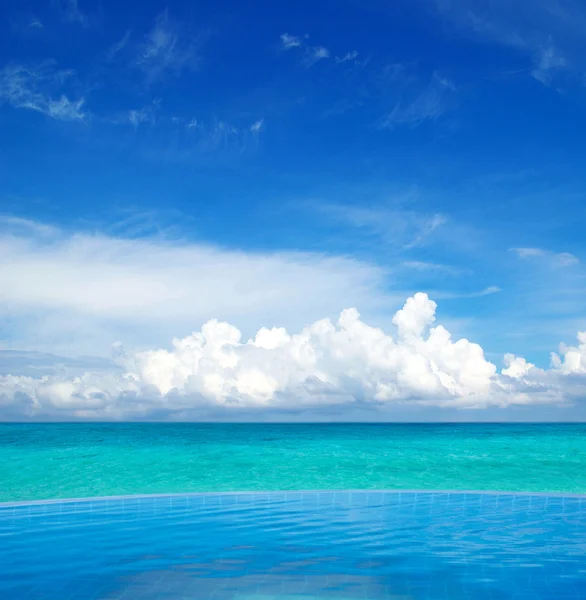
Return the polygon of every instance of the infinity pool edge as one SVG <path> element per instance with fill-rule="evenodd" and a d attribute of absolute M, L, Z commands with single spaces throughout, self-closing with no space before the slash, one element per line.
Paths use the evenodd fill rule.
<path fill-rule="evenodd" d="M 199 497 L 234 496 L 262 496 L 282 494 L 387 494 L 422 494 L 431 495 L 435 494 L 448 495 L 477 495 L 500 496 L 517 496 L 524 497 L 531 496 L 559 498 L 586 498 L 586 493 L 546 492 L 522 492 L 491 490 L 441 490 L 419 489 L 379 489 L 375 490 L 363 489 L 327 489 L 323 490 L 264 490 L 254 491 L 246 490 L 242 491 L 196 492 L 149 494 L 137 494 L 102 496 L 67 498 L 58 498 L 39 500 L 28 500 L 4 502 L 0 502 L 0 509 L 21 506 L 33 506 L 63 503 L 95 502 L 145 499 Z"/>

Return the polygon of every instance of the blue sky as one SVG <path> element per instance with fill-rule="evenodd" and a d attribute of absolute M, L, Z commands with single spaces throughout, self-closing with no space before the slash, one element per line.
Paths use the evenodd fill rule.
<path fill-rule="evenodd" d="M 574 346 L 577 332 L 585 330 L 586 114 L 586 7 L 577 0 L 490 1 L 486 0 L 443 0 L 335 2 L 91 2 L 82 0 L 8 1 L 3 4 L 0 37 L 0 224 L 7 282 L 0 295 L 2 348 L 13 375 L 29 372 L 39 353 L 57 355 L 59 364 L 77 370 L 80 355 L 100 370 L 115 341 L 135 351 L 168 347 L 172 337 L 183 338 L 212 318 L 229 321 L 248 338 L 261 327 L 285 327 L 293 332 L 354 305 L 367 323 L 390 331 L 394 313 L 416 292 L 425 292 L 438 304 L 437 318 L 457 339 L 463 337 L 480 344 L 487 359 L 501 369 L 505 352 L 520 355 L 545 370 L 561 341 Z"/>

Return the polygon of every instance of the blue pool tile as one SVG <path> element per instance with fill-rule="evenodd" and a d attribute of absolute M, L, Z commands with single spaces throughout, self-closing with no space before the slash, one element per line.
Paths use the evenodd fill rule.
<path fill-rule="evenodd" d="M 286 492 L 226 494 L 197 494 L 98 499 L 0 506 L 0 599 L 5 600 L 91 600 L 176 600 L 182 598 L 224 600 L 314 600 L 319 597 L 346 600 L 449 599 L 586 599 L 586 504 L 583 497 L 516 494 L 333 491 L 329 492 Z"/>

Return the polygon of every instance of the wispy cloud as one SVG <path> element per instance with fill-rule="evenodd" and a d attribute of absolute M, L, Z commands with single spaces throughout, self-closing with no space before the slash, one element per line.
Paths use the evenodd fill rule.
<path fill-rule="evenodd" d="M 67 121 L 85 121 L 89 118 L 90 112 L 84 110 L 84 97 L 72 101 L 60 90 L 66 82 L 73 75 L 72 71 L 60 71 L 55 69 L 53 63 L 45 63 L 36 67 L 27 67 L 20 65 L 9 65 L 0 70 L 0 100 L 16 108 L 32 110 L 58 120 Z"/>
<path fill-rule="evenodd" d="M 288 33 L 283 33 L 280 37 L 281 43 L 281 47 L 286 50 L 297 47 L 301 47 L 303 43 L 303 39 L 299 36 L 295 36 Z"/>
<path fill-rule="evenodd" d="M 567 60 L 559 54 L 558 50 L 551 45 L 547 45 L 538 51 L 536 57 L 536 64 L 531 73 L 535 79 L 546 85 L 550 84 L 556 71 L 567 67 Z"/>
<path fill-rule="evenodd" d="M 209 127 L 207 133 L 207 141 L 215 148 L 224 147 L 228 145 L 233 137 L 238 136 L 240 132 L 239 128 L 224 120 L 218 120 Z"/>
<path fill-rule="evenodd" d="M 427 214 L 416 211 L 399 208 L 380 206 L 354 206 L 330 203 L 314 203 L 314 207 L 325 216 L 362 230 L 368 235 L 374 236 L 380 240 L 390 245 L 407 250 L 424 245 L 428 242 L 436 230 L 448 221 L 443 214 Z"/>
<path fill-rule="evenodd" d="M 98 357 L 81 357 L 75 358 L 60 356 L 50 353 L 7 350 L 0 350 L 0 375 L 35 377 L 41 377 L 49 375 L 60 376 L 66 373 L 72 376 L 81 376 L 88 371 L 99 372 L 114 372 L 121 369 L 112 359 Z"/>
<path fill-rule="evenodd" d="M 503 291 L 500 287 L 496 286 L 489 286 L 481 290 L 473 292 L 433 292 L 433 296 L 437 298 L 442 300 L 457 299 L 467 299 L 478 298 L 488 296 L 499 293 Z"/>
<path fill-rule="evenodd" d="M 148 145 L 152 145 L 155 138 L 160 134 L 161 146 L 156 154 L 160 157 L 164 157 L 168 160 L 183 162 L 232 160 L 256 150 L 259 146 L 262 134 L 265 128 L 265 121 L 262 117 L 252 121 L 243 119 L 234 120 L 226 118 L 213 117 L 209 118 L 201 117 L 192 117 L 188 118 L 175 116 L 170 118 L 161 115 L 156 122 L 156 130 L 150 130 Z M 174 131 L 172 148 L 168 148 L 169 131 Z M 154 111 L 150 111 L 153 117 L 151 121 L 155 125 Z M 149 153 L 156 151 L 152 147 Z"/>
<path fill-rule="evenodd" d="M 89 18 L 79 7 L 78 0 L 53 0 L 55 5 L 60 13 L 63 20 L 70 23 L 76 23 L 84 27 L 89 26 Z"/>
<path fill-rule="evenodd" d="M 520 0 L 513 2 L 506 0 L 435 0 L 435 4 L 441 15 L 455 24 L 472 37 L 484 42 L 492 42 L 510 47 L 527 56 L 534 66 L 524 71 L 529 73 L 537 80 L 547 85 L 552 84 L 556 73 L 573 71 L 584 75 L 586 68 L 583 58 L 586 47 L 586 39 L 583 33 L 586 27 L 586 6 L 581 0 Z"/>
<path fill-rule="evenodd" d="M 253 133 L 259 133 L 264 127 L 264 119 L 261 118 L 254 122 L 250 127 L 250 131 Z"/>
<path fill-rule="evenodd" d="M 93 116 L 94 120 L 117 127 L 132 127 L 134 134 L 135 151 L 149 161 L 190 164 L 231 164 L 252 155 L 260 147 L 266 123 L 265 119 L 231 115 L 227 116 L 211 115 L 212 116 L 171 115 L 161 108 L 161 102 L 157 99 L 150 104 L 121 111 L 105 117 Z M 126 141 L 131 144 L 131 139 L 127 136 Z"/>
<path fill-rule="evenodd" d="M 46 224 L 21 217 L 10 215 L 0 215 L 0 229 L 5 232 L 12 232 L 18 235 L 29 235 L 38 236 L 42 238 L 55 236 L 59 230 L 51 225 Z"/>
<path fill-rule="evenodd" d="M 555 267 L 567 267 L 579 264 L 580 262 L 579 258 L 570 253 L 565 252 L 557 253 L 538 248 L 527 247 L 525 248 L 512 248 L 511 251 L 515 253 L 520 259 L 536 259 L 549 265 Z"/>
<path fill-rule="evenodd" d="M 141 124 L 148 123 L 154 124 L 156 121 L 156 113 L 160 106 L 159 101 L 154 101 L 150 104 L 139 108 L 135 108 L 119 112 L 112 116 L 100 119 L 104 122 L 115 125 L 132 125 L 136 130 Z"/>
<path fill-rule="evenodd" d="M 20 330 L 20 342 L 29 335 L 26 349 L 62 351 L 68 346 L 59 345 L 73 334 L 77 340 L 77 352 L 103 354 L 124 331 L 129 344 L 140 343 L 161 331 L 191 331 L 193 324 L 213 317 L 234 319 L 247 330 L 277 318 L 286 326 L 301 326 L 309 314 L 313 318 L 341 310 L 346 302 L 359 303 L 366 312 L 389 302 L 382 286 L 384 274 L 380 268 L 357 260 L 297 252 L 246 252 L 152 234 L 133 239 L 127 227 L 116 235 L 81 231 L 72 233 L 38 224 L 12 221 L 0 225 L 0 246 L 4 260 L 0 262 L 0 308 L 3 315 L 11 315 L 10 327 Z M 105 344 L 104 332 L 113 337 Z"/>
<path fill-rule="evenodd" d="M 335 62 L 339 64 L 351 61 L 356 61 L 357 58 L 359 53 L 357 51 L 353 51 L 345 54 L 344 56 L 335 58 Z"/>
<path fill-rule="evenodd" d="M 308 35 L 300 36 L 291 35 L 288 32 L 280 35 L 281 48 L 284 50 L 299 49 L 302 53 L 302 63 L 308 68 L 322 60 L 330 58 L 331 55 L 329 49 L 320 45 L 314 46 L 307 43 Z"/>
<path fill-rule="evenodd" d="M 106 56 L 108 60 L 113 60 L 116 56 L 119 53 L 123 50 L 128 47 L 131 37 L 131 31 L 127 30 L 122 38 L 117 42 L 113 44 L 107 51 Z"/>
<path fill-rule="evenodd" d="M 455 86 L 448 80 L 434 74 L 428 86 L 414 96 L 399 100 L 394 107 L 382 120 L 380 127 L 386 129 L 393 129 L 399 126 L 416 127 L 427 121 L 434 121 L 441 117 L 448 109 L 452 95 L 455 91 Z M 411 95 L 410 90 L 405 90 L 404 95 Z"/>
<path fill-rule="evenodd" d="M 306 49 L 306 55 L 304 59 L 304 63 L 309 67 L 313 65 L 317 62 L 321 60 L 326 59 L 330 57 L 330 51 L 326 48 L 322 46 L 318 46 L 316 47 L 311 47 Z"/>
<path fill-rule="evenodd" d="M 128 119 L 130 123 L 136 127 L 140 124 L 146 122 L 150 122 L 154 121 L 154 116 L 151 110 L 147 109 L 142 109 L 140 110 L 130 110 L 128 114 Z"/>
<path fill-rule="evenodd" d="M 447 218 L 441 214 L 435 214 L 424 218 L 418 217 L 418 231 L 414 239 L 406 245 L 406 248 L 412 248 L 424 244 L 428 238 L 432 235 L 435 230 L 442 226 L 447 222 Z"/>
<path fill-rule="evenodd" d="M 413 261 L 404 261 L 402 265 L 405 269 L 427 273 L 435 273 L 445 275 L 459 276 L 465 274 L 470 274 L 470 271 L 467 270 L 460 267 L 455 267 L 451 265 L 422 261 L 411 260 Z"/>
<path fill-rule="evenodd" d="M 202 36 L 184 30 L 181 24 L 171 19 L 167 9 L 157 16 L 153 27 L 139 46 L 135 64 L 144 72 L 148 82 L 152 82 L 161 78 L 168 74 L 178 75 L 184 70 L 198 68 L 200 63 L 199 49 L 202 41 Z"/>

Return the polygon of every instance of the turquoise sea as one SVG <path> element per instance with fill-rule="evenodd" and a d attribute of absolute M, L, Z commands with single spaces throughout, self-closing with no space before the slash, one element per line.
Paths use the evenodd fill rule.
<path fill-rule="evenodd" d="M 71 424 L 0 424 L 0 501 L 204 491 L 326 489 L 445 489 L 572 492 L 586 494 L 586 424 L 154 424 Z"/>

